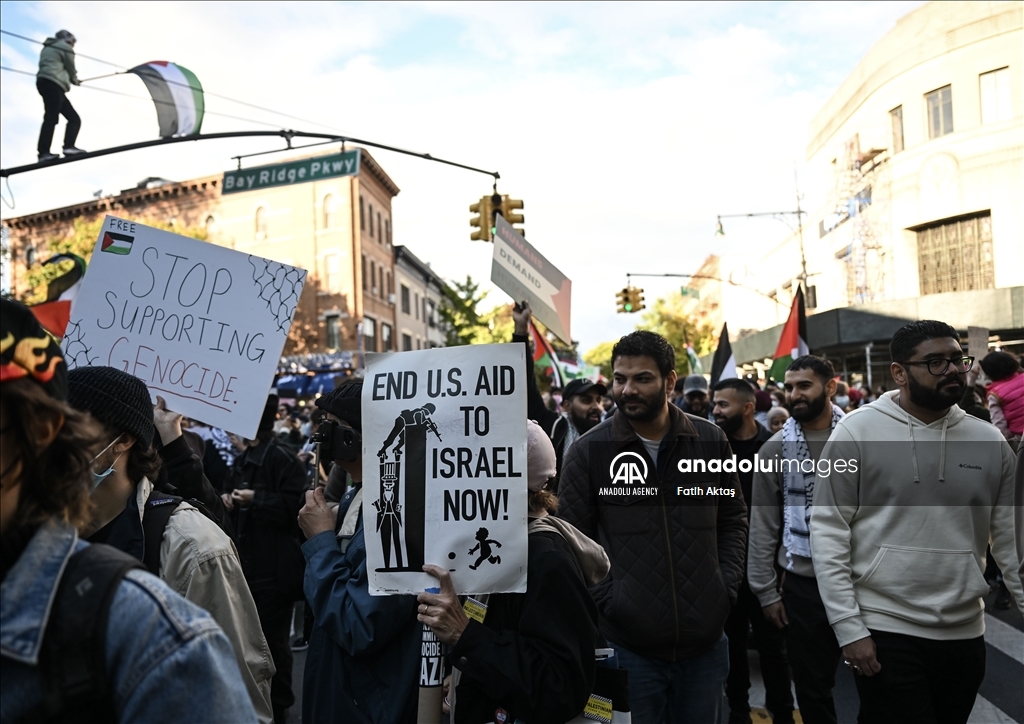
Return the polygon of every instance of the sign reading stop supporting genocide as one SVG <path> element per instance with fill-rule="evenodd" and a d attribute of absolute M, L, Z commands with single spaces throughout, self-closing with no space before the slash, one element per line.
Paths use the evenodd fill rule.
<path fill-rule="evenodd" d="M 107 215 L 72 311 L 62 346 L 69 368 L 97 365 L 117 367 L 145 381 L 153 396 L 163 395 L 169 408 L 190 417 L 254 439 L 306 275 L 304 270 Z"/>
<path fill-rule="evenodd" d="M 360 153 L 358 149 L 331 155 L 321 156 L 277 164 L 225 172 L 222 184 L 222 194 L 230 194 L 339 177 L 357 175 L 360 167 Z"/>
<path fill-rule="evenodd" d="M 371 595 L 412 594 L 437 586 L 437 580 L 421 570 L 427 562 L 448 569 L 458 594 L 526 591 L 527 555 L 527 487 L 525 349 L 524 345 L 496 344 L 396 353 L 370 356 L 363 389 L 363 514 Z"/>
<path fill-rule="evenodd" d="M 530 303 L 534 316 L 562 341 L 571 345 L 570 321 L 571 305 L 571 280 L 555 267 L 513 227 L 499 215 L 495 218 L 496 232 L 493 238 L 493 249 L 491 280 L 517 302 L 525 300 Z"/>

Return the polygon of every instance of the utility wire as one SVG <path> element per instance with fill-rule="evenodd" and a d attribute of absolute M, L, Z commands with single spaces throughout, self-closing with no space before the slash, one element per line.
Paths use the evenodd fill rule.
<path fill-rule="evenodd" d="M 201 88 L 196 88 L 187 83 L 182 83 L 173 80 L 165 79 L 166 83 L 189 88 L 195 91 L 201 91 L 206 96 L 214 97 L 261 111 L 326 128 L 332 131 L 337 131 L 334 127 L 325 124 L 250 103 L 207 91 Z M 76 56 L 98 62 L 110 66 L 122 69 L 122 73 L 127 71 L 127 66 L 122 65 L 76 52 Z M 0 33 L 41 45 L 45 44 L 41 41 L 0 29 Z M 276 127 L 278 124 L 266 124 Z M 237 118 L 232 116 L 226 116 L 232 118 Z"/>
<path fill-rule="evenodd" d="M 148 98 L 118 91 L 92 86 L 78 86 L 81 88 L 139 100 L 151 101 L 155 104 L 173 106 L 175 105 L 173 101 L 164 101 L 153 98 Z M 203 115 L 212 115 L 270 127 L 277 129 L 279 124 L 272 123 L 213 111 L 205 110 Z M 23 75 L 35 77 L 37 73 L 13 68 L 5 66 L 0 66 L 0 70 L 11 72 Z"/>

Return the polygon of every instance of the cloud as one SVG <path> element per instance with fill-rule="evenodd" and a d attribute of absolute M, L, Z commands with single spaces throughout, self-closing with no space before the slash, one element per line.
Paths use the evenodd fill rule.
<path fill-rule="evenodd" d="M 4 28 L 37 38 L 67 26 L 79 37 L 78 52 L 130 65 L 154 59 L 176 60 L 195 72 L 208 91 L 287 112 L 346 133 L 501 172 L 500 191 L 525 200 L 527 237 L 574 281 L 573 331 L 584 349 L 629 331 L 639 318 L 614 314 L 614 294 L 629 272 L 693 272 L 707 254 L 723 250 L 713 236 L 715 214 L 791 208 L 795 161 L 802 166 L 807 122 L 861 55 L 907 8 L 886 11 L 884 3 L 859 11 L 854 6 L 691 3 L 572 4 L 428 3 L 424 4 L 26 3 L 13 15 L 4 4 Z M 403 191 L 394 204 L 394 237 L 448 278 L 489 278 L 491 245 L 469 242 L 468 205 L 490 190 L 490 178 L 381 151 L 371 151 Z M 5 217 L 83 201 L 99 187 L 114 192 L 148 176 L 186 179 L 231 168 L 233 155 L 276 147 L 278 142 L 256 139 L 181 145 L 92 160 L 13 178 L 18 208 Z M 80 89 L 70 95 L 84 122 L 79 144 L 92 150 L 157 136 L 152 103 Z M 4 74 L 0 150 L 5 167 L 32 161 L 42 108 L 32 79 Z M 728 250 L 763 249 L 787 233 L 778 223 L 750 222 L 731 225 Z M 316 126 L 208 97 L 208 109 L 285 127 L 322 131 Z M 38 49 L 4 37 L 3 64 L 34 70 Z M 94 85 L 146 97 L 139 79 L 121 76 Z M 211 115 L 204 124 L 204 132 L 267 127 Z M 644 280 L 648 300 L 680 285 L 679 280 Z M 81 59 L 82 77 L 109 72 L 106 67 Z M 827 63 L 814 60 L 822 49 L 843 45 L 846 55 L 830 49 Z"/>

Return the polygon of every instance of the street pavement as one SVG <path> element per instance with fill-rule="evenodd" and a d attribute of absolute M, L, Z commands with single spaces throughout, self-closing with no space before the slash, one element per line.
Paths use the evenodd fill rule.
<path fill-rule="evenodd" d="M 994 594 L 986 598 L 986 674 L 968 724 L 1024 724 L 1024 620 L 1015 607 L 1007 611 L 996 611 L 993 604 Z M 852 674 L 841 663 L 837 671 L 835 695 L 839 724 L 856 724 L 859 702 Z M 752 686 L 750 696 L 753 724 L 767 724 L 771 720 L 764 708 L 765 693 L 756 651 L 749 651 Z M 297 703 L 289 712 L 288 724 L 298 724 L 301 720 L 301 702 L 302 674 L 305 662 L 306 651 L 294 653 L 293 685 Z M 301 615 L 298 624 L 301 631 Z M 797 717 L 797 724 L 802 721 Z"/>

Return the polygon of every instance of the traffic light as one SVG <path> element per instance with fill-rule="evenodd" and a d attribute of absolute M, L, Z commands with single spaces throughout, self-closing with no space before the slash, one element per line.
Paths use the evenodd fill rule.
<path fill-rule="evenodd" d="M 521 224 L 525 223 L 523 214 L 513 213 L 517 210 L 523 209 L 524 205 L 522 200 L 511 199 L 506 195 L 502 198 L 501 210 L 501 214 L 510 225 Z M 520 228 L 515 229 L 525 236 L 524 230 Z"/>
<path fill-rule="evenodd" d="M 628 308 L 630 304 L 629 297 L 630 292 L 629 288 L 623 288 L 622 290 L 616 293 L 617 313 L 627 313 L 632 310 Z"/>
<path fill-rule="evenodd" d="M 490 225 L 489 229 L 491 237 L 492 238 L 497 235 L 496 217 L 499 215 L 504 215 L 502 206 L 503 200 L 503 196 L 496 192 L 490 197 L 489 201 L 490 215 Z"/>
<path fill-rule="evenodd" d="M 645 307 L 643 293 L 643 289 L 639 288 L 630 288 L 630 312 L 638 312 L 646 308 Z"/>
<path fill-rule="evenodd" d="M 471 219 L 470 224 L 475 229 L 471 235 L 471 240 L 476 241 L 491 241 L 493 233 L 495 209 L 493 207 L 493 196 L 484 196 L 478 202 L 471 205 L 468 210 L 479 215 Z M 500 195 L 498 198 L 500 203 Z"/>

